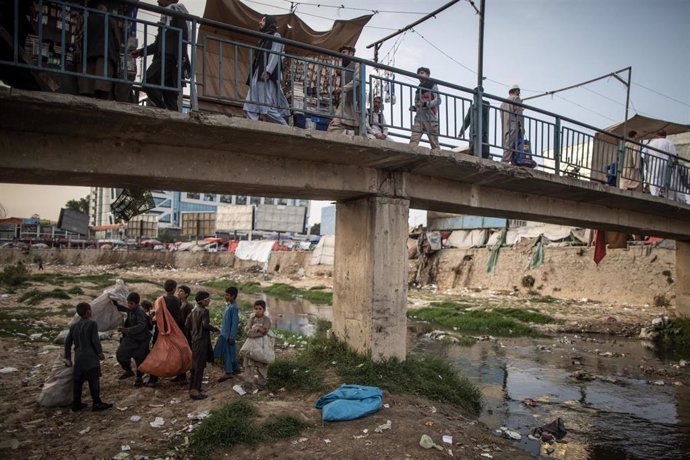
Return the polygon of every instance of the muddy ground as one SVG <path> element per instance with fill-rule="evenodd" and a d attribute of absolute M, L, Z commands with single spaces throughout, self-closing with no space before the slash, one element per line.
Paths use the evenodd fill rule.
<path fill-rule="evenodd" d="M 232 390 L 233 381 L 216 382 L 223 370 L 215 366 L 207 368 L 205 386 L 210 398 L 203 401 L 190 401 L 185 388 L 167 379 L 155 388 L 134 388 L 131 381 L 118 380 L 121 371 L 115 359 L 116 340 L 103 341 L 106 358 L 102 365 L 103 375 L 101 382 L 103 400 L 115 403 L 115 408 L 104 413 L 72 413 L 67 409 L 45 409 L 35 401 L 55 359 L 62 349 L 48 340 L 68 323 L 70 313 L 65 304 L 94 299 L 102 290 L 88 283 L 79 283 L 85 294 L 66 300 L 47 299 L 34 306 L 23 305 L 17 300 L 24 290 L 0 294 L 0 310 L 3 330 L 0 339 L 0 368 L 17 368 L 16 372 L 0 373 L 0 433 L 0 451 L 5 458 L 104 458 L 181 457 L 195 423 L 189 415 L 214 409 L 240 396 Z M 479 423 L 475 417 L 456 408 L 417 397 L 385 394 L 384 403 L 389 405 L 376 414 L 361 420 L 323 425 L 313 404 L 319 395 L 284 392 L 260 392 L 256 395 L 242 396 L 254 398 L 263 418 L 284 414 L 300 417 L 312 426 L 296 438 L 258 447 L 239 446 L 217 453 L 217 457 L 266 458 L 434 458 L 453 456 L 463 458 L 530 458 L 527 454 Z M 591 332 L 634 336 L 654 318 L 671 312 L 662 307 L 606 304 L 577 299 L 569 301 L 531 297 L 525 294 L 462 290 L 439 293 L 430 289 L 410 290 L 410 308 L 422 307 L 433 301 L 464 298 L 484 304 L 532 307 L 562 320 L 562 324 L 544 326 L 546 332 Z M 159 294 L 159 286 L 167 277 L 191 285 L 224 276 L 238 278 L 239 274 L 214 269 L 164 270 L 142 267 L 119 273 L 122 277 L 141 279 L 142 283 L 130 284 L 130 288 L 150 297 Z M 331 284 L 330 277 L 292 278 L 269 275 L 242 274 L 243 282 L 253 279 L 263 283 L 286 282 L 299 287 Z M 53 267 L 51 271 L 83 274 L 118 273 L 117 267 Z M 424 450 L 418 445 L 421 434 L 429 434 L 440 445 L 442 435 L 451 435 L 454 443 L 443 445 L 444 451 Z M 376 434 L 373 429 L 391 420 L 391 429 Z M 158 429 L 149 425 L 157 417 L 162 417 L 166 423 Z M 38 283 L 31 287 L 50 291 L 54 286 Z M 131 416 L 140 416 L 140 421 L 132 421 Z"/>

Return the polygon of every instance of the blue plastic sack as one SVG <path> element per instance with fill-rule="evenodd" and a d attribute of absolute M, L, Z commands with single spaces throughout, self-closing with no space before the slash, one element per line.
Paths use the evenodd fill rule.
<path fill-rule="evenodd" d="M 350 385 L 344 384 L 332 392 L 320 397 L 315 403 L 315 407 L 322 410 L 322 420 L 327 421 L 341 421 L 357 419 L 375 413 L 381 408 L 382 402 L 383 392 L 380 388 L 368 386 L 354 385 Z"/>

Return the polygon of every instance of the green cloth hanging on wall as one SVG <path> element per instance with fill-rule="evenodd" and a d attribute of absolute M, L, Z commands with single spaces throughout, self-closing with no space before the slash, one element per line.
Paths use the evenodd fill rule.
<path fill-rule="evenodd" d="M 540 235 L 536 243 L 533 248 L 532 256 L 530 261 L 529 268 L 532 269 L 536 268 L 542 265 L 544 260 L 543 235 Z"/>
<path fill-rule="evenodd" d="M 498 260 L 499 251 L 502 246 L 506 244 L 507 228 L 503 228 L 496 242 L 491 250 L 491 254 L 487 266 L 487 273 L 494 273 L 496 264 Z"/>

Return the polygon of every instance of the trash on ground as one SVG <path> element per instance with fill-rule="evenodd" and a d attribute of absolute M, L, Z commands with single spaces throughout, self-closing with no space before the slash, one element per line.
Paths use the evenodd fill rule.
<path fill-rule="evenodd" d="M 6 374 L 16 372 L 18 371 L 18 369 L 13 367 L 2 367 L 4 368 L 0 369 L 0 374 Z"/>
<path fill-rule="evenodd" d="M 434 448 L 438 450 L 444 450 L 442 446 L 436 444 L 430 436 L 426 434 L 423 434 L 420 439 L 419 444 L 422 448 L 429 449 Z"/>
<path fill-rule="evenodd" d="M 188 419 L 193 420 L 202 420 L 208 417 L 209 415 L 209 411 L 194 411 L 196 412 L 188 413 L 187 415 Z"/>
<path fill-rule="evenodd" d="M 79 434 L 82 435 L 86 434 L 87 433 L 91 430 L 89 425 L 84 429 L 79 431 Z"/>
<path fill-rule="evenodd" d="M 242 396 L 246 394 L 246 391 L 238 384 L 232 387 L 235 392 L 239 395 Z"/>
<path fill-rule="evenodd" d="M 150 426 L 155 428 L 159 428 L 163 426 L 164 426 L 165 422 L 163 418 L 161 417 L 155 417 L 154 421 L 152 422 L 150 422 Z"/>
<path fill-rule="evenodd" d="M 134 415 L 130 417 L 130 421 L 133 422 L 139 422 L 141 420 L 141 416 L 135 415 Z"/>
<path fill-rule="evenodd" d="M 500 427 L 496 432 L 500 435 L 508 439 L 515 440 L 520 440 L 522 439 L 522 435 L 518 432 L 514 430 L 511 430 L 506 427 Z"/>
<path fill-rule="evenodd" d="M 527 398 L 523 400 L 523 404 L 524 404 L 529 407 L 535 407 L 538 405 L 537 401 L 531 398 Z"/>
<path fill-rule="evenodd" d="M 353 385 L 344 384 L 337 389 L 327 394 L 320 397 L 315 403 L 314 407 L 322 410 L 322 420 L 327 421 L 338 421 L 353 420 L 376 413 L 380 408 L 382 403 L 383 391 L 379 388 L 371 386 Z"/>
<path fill-rule="evenodd" d="M 427 421 L 423 424 L 428 427 L 432 427 L 434 424 L 434 422 L 432 421 Z"/>
<path fill-rule="evenodd" d="M 535 428 L 532 432 L 533 435 L 537 435 L 550 434 L 554 436 L 558 439 L 563 438 L 567 433 L 563 420 L 560 417 L 547 424 L 540 427 Z M 544 440 L 543 435 L 541 440 Z"/>
<path fill-rule="evenodd" d="M 453 443 L 453 437 L 450 435 L 443 435 L 442 438 L 443 443 L 452 445 Z"/>
<path fill-rule="evenodd" d="M 131 447 L 128 445 L 121 445 L 121 451 L 127 451 L 131 450 Z"/>
<path fill-rule="evenodd" d="M 390 430 L 392 426 L 392 424 L 391 420 L 386 420 L 388 421 L 384 424 L 378 426 L 374 431 L 377 433 L 381 433 L 385 430 Z"/>

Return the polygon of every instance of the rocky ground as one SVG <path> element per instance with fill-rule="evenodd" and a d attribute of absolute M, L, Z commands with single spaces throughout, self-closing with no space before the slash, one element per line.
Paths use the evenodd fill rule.
<path fill-rule="evenodd" d="M 242 458 L 425 458 L 451 457 L 468 458 L 529 458 L 527 454 L 496 435 L 462 410 L 417 397 L 385 394 L 383 409 L 375 415 L 351 422 L 323 424 L 313 404 L 319 395 L 281 392 L 240 396 L 231 388 L 237 381 L 216 382 L 222 371 L 216 365 L 207 369 L 205 387 L 210 397 L 202 401 L 190 401 L 185 388 L 167 379 L 155 388 L 134 388 L 131 381 L 119 381 L 120 370 L 115 358 L 116 340 L 103 341 L 106 359 L 103 363 L 102 392 L 104 400 L 116 404 L 113 409 L 104 413 L 86 412 L 75 414 L 64 408 L 41 408 L 35 401 L 52 365 L 62 348 L 49 341 L 69 320 L 68 304 L 91 299 L 100 294 L 100 289 L 83 282 L 83 293 L 66 300 L 47 299 L 34 306 L 26 306 L 18 301 L 22 291 L 0 294 L 1 334 L 0 345 L 0 429 L 2 433 L 0 451 L 6 458 L 105 458 L 182 457 L 191 432 L 207 412 L 239 397 L 254 398 L 263 418 L 286 413 L 300 418 L 312 425 L 297 438 L 257 447 L 240 446 L 218 453 L 216 457 L 235 456 Z M 477 292 L 466 290 L 438 292 L 432 289 L 410 290 L 411 308 L 423 307 L 432 301 L 462 298 L 485 304 L 532 307 L 561 320 L 562 324 L 542 326 L 546 332 L 590 332 L 620 335 L 635 335 L 654 318 L 671 312 L 662 307 L 604 304 L 583 299 L 559 300 L 512 293 Z M 294 278 L 267 275 L 231 274 L 222 269 L 166 270 L 141 267 L 124 271 L 121 276 L 142 281 L 129 286 L 145 295 L 158 295 L 163 280 L 171 278 L 190 285 L 228 275 L 265 283 L 286 282 L 299 287 L 331 284 L 330 277 Z M 116 273 L 116 267 L 82 267 L 50 267 L 62 273 Z M 429 434 L 443 450 L 425 450 L 418 445 L 421 434 Z M 390 428 L 378 433 L 374 430 L 389 420 Z M 163 419 L 162 427 L 151 426 L 158 416 Z M 452 443 L 442 443 L 442 435 L 452 436 Z M 52 285 L 31 286 L 40 290 L 51 290 Z"/>

